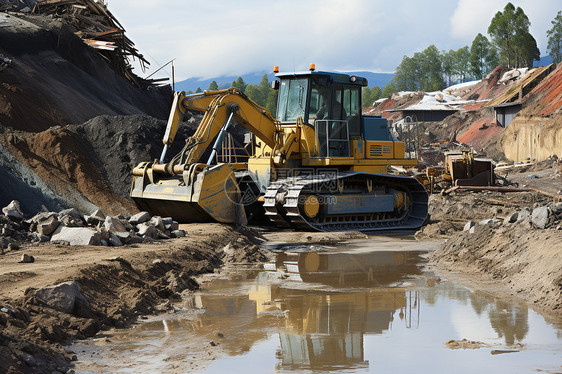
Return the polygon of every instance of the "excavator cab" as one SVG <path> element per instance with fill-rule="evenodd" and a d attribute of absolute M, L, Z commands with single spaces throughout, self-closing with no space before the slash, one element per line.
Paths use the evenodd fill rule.
<path fill-rule="evenodd" d="M 318 153 L 320 157 L 351 157 L 350 139 L 364 139 L 362 128 L 361 103 L 361 88 L 367 85 L 367 79 L 343 74 L 310 70 L 311 72 L 275 74 L 280 79 L 279 88 L 277 119 L 284 125 L 290 125 L 295 123 L 300 116 L 306 125 L 310 126 L 316 133 L 318 145 Z"/>

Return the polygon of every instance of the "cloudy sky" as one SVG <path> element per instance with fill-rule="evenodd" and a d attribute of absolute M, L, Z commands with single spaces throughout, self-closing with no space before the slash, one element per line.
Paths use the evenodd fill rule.
<path fill-rule="evenodd" d="M 440 50 L 457 49 L 470 44 L 478 32 L 485 35 L 492 16 L 507 4 L 506 0 L 259 0 L 209 0 L 203 1 L 179 0 L 107 0 L 109 9 L 118 18 L 137 47 L 151 63 L 151 69 L 145 73 L 136 70 L 137 74 L 145 76 L 174 57 L 176 80 L 197 77 L 209 78 L 225 75 L 238 75 L 251 72 L 270 70 L 276 64 L 284 71 L 305 70 L 311 62 L 321 70 L 392 72 L 406 54 L 410 56 L 434 43 Z M 522 7 L 531 22 L 531 33 L 537 41 L 542 56 L 546 54 L 546 31 L 551 28 L 551 22 L 562 7 L 562 0 L 512 0 L 513 5 Z"/>

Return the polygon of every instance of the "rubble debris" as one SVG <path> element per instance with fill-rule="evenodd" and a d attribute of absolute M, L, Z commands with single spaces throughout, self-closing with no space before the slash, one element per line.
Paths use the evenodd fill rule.
<path fill-rule="evenodd" d="M 90 245 L 119 246 L 141 242 L 183 237 L 186 233 L 179 229 L 179 223 L 168 217 L 151 216 L 146 212 L 142 212 L 132 217 L 118 216 L 107 216 L 99 209 L 95 210 L 92 214 L 83 216 L 74 208 L 63 210 L 59 212 L 41 212 L 26 221 L 19 208 L 19 202 L 15 200 L 2 209 L 3 213 L 0 217 L 0 250 L 3 255 L 5 252 L 19 249 L 17 242 L 26 242 L 39 243 L 50 242 L 65 245 Z"/>
<path fill-rule="evenodd" d="M 107 8 L 106 4 L 102 1 L 86 0 L 29 0 L 33 4 L 32 13 L 53 15 L 66 21 L 72 28 L 75 34 L 82 39 L 84 43 L 97 50 L 102 57 L 106 60 L 115 71 L 140 88 L 145 88 L 155 84 L 156 80 L 147 80 L 141 79 L 132 72 L 132 68 L 128 60 L 129 57 L 138 60 L 143 70 L 150 64 L 135 47 L 133 42 L 125 35 L 125 29 Z M 20 13 L 25 10 L 19 9 Z"/>

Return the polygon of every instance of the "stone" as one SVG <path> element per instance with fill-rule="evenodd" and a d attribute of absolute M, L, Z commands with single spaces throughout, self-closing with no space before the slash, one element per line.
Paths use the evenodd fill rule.
<path fill-rule="evenodd" d="M 106 217 L 104 213 L 99 209 L 98 209 L 88 216 L 84 216 L 85 221 L 89 224 L 94 226 L 105 222 Z"/>
<path fill-rule="evenodd" d="M 166 229 L 164 225 L 162 217 L 158 216 L 154 216 L 150 219 L 149 223 L 156 227 L 157 229 L 161 231 L 165 231 Z"/>
<path fill-rule="evenodd" d="M 38 222 L 37 225 L 36 230 L 38 234 L 48 236 L 52 234 L 59 226 L 60 225 L 60 221 L 55 217 L 57 216 L 51 216 Z"/>
<path fill-rule="evenodd" d="M 562 202 L 559 202 L 554 204 L 553 205 L 551 209 L 552 209 L 552 213 L 556 215 L 561 214 L 562 214 Z"/>
<path fill-rule="evenodd" d="M 531 216 L 531 211 L 529 208 L 525 208 L 518 212 L 517 221 L 517 222 L 521 222 L 525 220 L 527 218 Z"/>
<path fill-rule="evenodd" d="M 101 233 L 97 231 L 90 228 L 84 227 L 68 227 L 60 225 L 53 234 L 51 238 L 51 242 L 67 242 L 71 245 L 101 245 L 101 241 L 102 237 Z"/>
<path fill-rule="evenodd" d="M 507 224 L 516 222 L 518 217 L 518 212 L 515 212 L 507 216 L 504 220 L 504 224 Z"/>
<path fill-rule="evenodd" d="M 118 238 L 121 243 L 127 243 L 130 241 L 131 237 L 131 233 L 127 231 L 123 232 L 119 232 L 111 233 L 113 235 Z"/>
<path fill-rule="evenodd" d="M 120 239 L 114 234 L 110 232 L 110 236 L 108 240 L 108 243 L 112 246 L 121 246 L 123 245 Z"/>
<path fill-rule="evenodd" d="M 70 208 L 70 209 L 61 210 L 58 214 L 59 218 L 60 218 L 63 216 L 69 216 L 73 218 L 81 220 L 82 218 L 82 216 L 78 210 L 74 208 Z"/>
<path fill-rule="evenodd" d="M 476 225 L 476 223 L 472 221 L 468 221 L 465 225 L 463 229 L 463 231 L 468 231 Z"/>
<path fill-rule="evenodd" d="M 152 225 L 145 222 L 137 225 L 138 233 L 141 236 L 147 238 L 151 238 L 155 239 L 157 236 L 157 231 L 156 227 Z"/>
<path fill-rule="evenodd" d="M 486 220 L 482 220 L 477 223 L 482 226 L 487 225 L 492 226 L 494 223 L 494 219 L 484 219 Z"/>
<path fill-rule="evenodd" d="M 543 229 L 547 226 L 548 222 L 549 215 L 549 211 L 547 207 L 543 206 L 544 207 L 540 207 L 533 209 L 531 217 L 531 221 L 534 226 L 538 228 Z"/>
<path fill-rule="evenodd" d="M 177 221 L 175 221 L 170 217 L 166 218 L 163 218 L 163 222 L 165 229 L 165 230 L 172 231 L 177 230 L 179 229 L 179 225 Z"/>
<path fill-rule="evenodd" d="M 26 254 L 22 254 L 21 259 L 19 262 L 20 263 L 33 263 L 35 259 L 33 258 L 35 257 Z"/>
<path fill-rule="evenodd" d="M 133 224 L 131 225 L 136 225 L 149 221 L 151 218 L 150 214 L 148 212 L 144 211 L 134 215 L 129 219 L 129 223 Z"/>
<path fill-rule="evenodd" d="M 175 238 L 178 238 L 185 237 L 185 231 L 183 230 L 175 230 L 171 232 L 171 236 Z"/>
<path fill-rule="evenodd" d="M 23 214 L 21 211 L 20 205 L 19 201 L 15 200 L 12 200 L 6 207 L 2 208 L 2 210 L 3 214 L 12 220 L 19 221 L 23 220 L 24 218 Z"/>
<path fill-rule="evenodd" d="M 69 314 L 74 314 L 77 308 L 85 308 L 89 309 L 89 304 L 86 298 L 81 293 L 78 283 L 72 281 L 68 281 L 57 285 L 45 287 L 35 291 L 34 295 L 37 300 L 58 311 Z"/>
<path fill-rule="evenodd" d="M 38 223 L 42 221 L 46 220 L 52 217 L 58 217 L 58 214 L 54 212 L 42 212 L 37 214 L 30 219 L 25 222 L 34 223 Z"/>
<path fill-rule="evenodd" d="M 101 239 L 100 241 L 100 245 L 105 246 L 109 246 L 109 241 L 105 239 Z"/>
<path fill-rule="evenodd" d="M 123 224 L 118 218 L 109 216 L 105 219 L 104 225 L 105 229 L 109 232 L 115 233 L 116 232 L 126 232 L 127 230 Z"/>

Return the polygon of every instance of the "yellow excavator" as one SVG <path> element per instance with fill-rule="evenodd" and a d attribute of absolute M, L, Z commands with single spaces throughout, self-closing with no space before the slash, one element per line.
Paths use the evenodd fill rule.
<path fill-rule="evenodd" d="M 138 208 L 159 216 L 170 216 L 181 222 L 214 222 L 245 224 L 252 219 L 260 221 L 265 217 L 280 227 L 325 231 L 416 229 L 423 224 L 427 216 L 428 195 L 423 186 L 414 177 L 388 174 L 388 165 L 415 166 L 418 160 L 405 158 L 405 145 L 390 134 L 385 118 L 361 115 L 361 91 L 368 81 L 364 78 L 340 73 L 317 71 L 312 64 L 309 71 L 282 73 L 276 67 L 272 87 L 278 90 L 278 98 L 276 118 L 235 88 L 189 95 L 176 91 L 163 142 L 165 147 L 159 160 L 141 163 L 134 169 L 130 195 Z M 204 113 L 201 123 L 180 152 L 168 159 L 167 151 L 173 142 L 179 126 L 188 110 Z M 234 121 L 246 129 L 244 145 L 236 147 L 236 139 L 231 135 Z"/>

